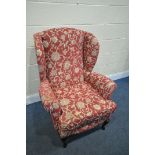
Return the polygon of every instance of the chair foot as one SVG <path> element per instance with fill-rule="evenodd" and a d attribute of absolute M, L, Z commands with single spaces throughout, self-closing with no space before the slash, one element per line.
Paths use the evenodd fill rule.
<path fill-rule="evenodd" d="M 67 146 L 67 144 L 66 139 L 62 139 L 63 147 L 66 148 Z"/>
<path fill-rule="evenodd" d="M 63 147 L 66 148 L 67 147 L 67 143 L 65 142 L 63 142 Z"/>
<path fill-rule="evenodd" d="M 105 130 L 105 126 L 106 125 L 102 124 L 102 130 Z"/>
<path fill-rule="evenodd" d="M 105 121 L 102 125 L 102 129 L 105 130 L 105 126 L 108 124 L 110 120 L 109 119 Z"/>

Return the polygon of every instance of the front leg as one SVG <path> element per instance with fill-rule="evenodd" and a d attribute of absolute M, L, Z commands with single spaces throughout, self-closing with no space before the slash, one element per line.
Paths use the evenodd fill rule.
<path fill-rule="evenodd" d="M 63 145 L 63 147 L 66 148 L 67 146 L 67 138 L 63 138 L 62 140 L 61 138 Z"/>
<path fill-rule="evenodd" d="M 110 122 L 110 119 L 108 119 L 105 121 L 104 122 L 102 125 L 102 129 L 105 130 L 105 126 Z"/>

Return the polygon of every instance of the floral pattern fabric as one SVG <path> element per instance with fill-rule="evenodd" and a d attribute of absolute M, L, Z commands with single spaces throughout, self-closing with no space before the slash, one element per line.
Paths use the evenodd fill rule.
<path fill-rule="evenodd" d="M 80 30 L 72 28 L 56 28 L 38 33 L 37 32 L 34 36 L 36 51 L 37 61 L 39 68 L 40 80 L 41 82 L 39 90 L 40 95 L 44 108 L 48 111 L 50 111 L 51 116 L 54 123 L 54 126 L 62 138 L 88 130 L 102 123 L 109 118 L 111 114 L 116 108 L 116 104 L 110 100 L 110 96 L 116 87 L 116 84 L 111 80 L 108 77 L 92 72 L 94 66 L 96 62 L 99 51 L 99 44 L 96 38 L 93 34 Z"/>
<path fill-rule="evenodd" d="M 40 81 L 46 80 L 46 63 L 45 56 L 44 47 L 42 41 L 42 37 L 40 36 L 44 33 L 37 33 L 35 34 L 34 35 L 35 44 L 36 52 L 37 60 L 39 71 Z"/>
<path fill-rule="evenodd" d="M 92 71 L 97 60 L 98 55 L 99 51 L 99 43 L 97 39 L 93 34 L 86 32 L 85 33 L 85 38 L 84 36 L 85 41 L 84 39 L 83 51 L 84 55 L 83 56 L 84 65 L 83 69 L 86 71 L 92 72 L 90 71 Z"/>
<path fill-rule="evenodd" d="M 59 118 L 59 123 L 60 134 L 63 130 L 64 134 L 66 130 L 73 130 L 84 127 L 86 124 L 88 125 L 98 120 L 104 120 L 105 117 L 113 112 L 116 108 L 116 104 L 110 100 L 106 100 L 101 96 L 100 95 L 97 90 L 93 89 L 87 82 L 83 82 L 76 85 L 68 86 L 70 87 L 58 89 L 55 93 L 60 104 L 62 110 L 62 114 Z"/>
<path fill-rule="evenodd" d="M 54 93 L 51 88 L 49 83 L 48 80 L 44 80 L 46 81 L 42 81 L 40 85 L 39 91 L 41 99 L 42 100 L 44 104 L 44 108 L 48 111 L 52 111 L 53 112 L 57 111 L 61 111 L 61 109 L 58 101 Z"/>
<path fill-rule="evenodd" d="M 113 91 L 115 90 L 117 86 L 115 82 L 114 82 L 108 77 L 104 75 L 103 75 L 93 72 L 89 73 L 91 72 L 85 72 L 84 75 L 85 81 L 86 81 L 91 84 L 92 87 L 97 90 L 104 99 L 110 99 Z"/>
<path fill-rule="evenodd" d="M 80 82 L 83 82 L 83 48 L 84 32 L 80 30 L 72 29 L 67 29 L 63 28 L 65 29 L 53 29 L 46 32 L 44 34 L 42 37 L 43 39 L 43 44 L 45 51 L 46 66 L 47 66 L 46 76 L 47 76 L 52 88 L 54 89 L 57 88 L 62 87 L 62 88 L 67 86 L 70 85 L 76 84 Z"/>

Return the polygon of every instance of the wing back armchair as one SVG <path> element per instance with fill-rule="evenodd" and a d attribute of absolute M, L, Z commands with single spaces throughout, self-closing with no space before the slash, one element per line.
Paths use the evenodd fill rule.
<path fill-rule="evenodd" d="M 71 135 L 77 134 L 93 128 L 107 121 L 116 108 L 116 104 L 111 100 L 111 96 L 116 87 L 115 83 L 105 75 L 101 75 L 92 71 L 97 59 L 99 51 L 99 44 L 96 38 L 93 34 L 80 30 L 72 28 L 55 28 L 45 31 L 34 34 L 34 38 L 36 51 L 37 61 L 39 67 L 40 81 L 39 93 L 44 107 L 48 112 L 49 110 L 55 128 L 58 132 L 61 138 L 63 139 Z"/>

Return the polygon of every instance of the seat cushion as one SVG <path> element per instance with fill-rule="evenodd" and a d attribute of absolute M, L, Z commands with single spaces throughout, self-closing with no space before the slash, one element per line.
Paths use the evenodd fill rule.
<path fill-rule="evenodd" d="M 73 130 L 79 128 L 80 128 L 93 122 L 94 121 L 103 119 L 108 115 L 114 111 L 116 107 L 116 104 L 112 101 L 103 99 L 97 91 L 91 87 L 88 83 L 85 82 L 74 85 L 65 88 L 57 89 L 55 93 L 61 105 L 62 111 L 62 115 L 60 116 L 58 124 L 60 129 L 65 130 Z"/>

